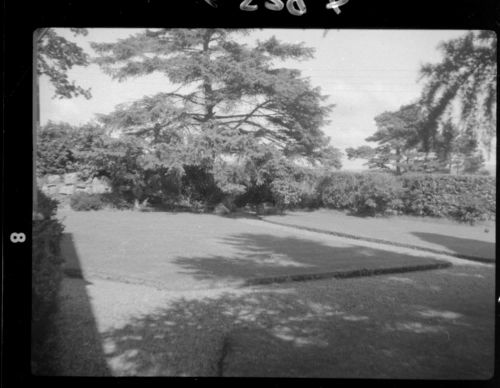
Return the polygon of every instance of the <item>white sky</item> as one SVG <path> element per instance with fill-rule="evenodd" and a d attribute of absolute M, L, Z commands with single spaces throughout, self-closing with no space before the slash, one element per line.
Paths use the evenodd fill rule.
<path fill-rule="evenodd" d="M 383 112 L 397 110 L 401 105 L 411 103 L 419 97 L 422 84 L 417 82 L 419 68 L 424 63 L 440 61 L 441 55 L 436 48 L 439 42 L 461 36 L 466 31 L 452 30 L 330 30 L 325 34 L 325 30 L 281 29 L 264 29 L 253 32 L 249 39 L 265 39 L 273 35 L 283 42 L 304 42 L 306 46 L 316 48 L 314 59 L 301 62 L 289 61 L 286 65 L 302 70 L 304 75 L 310 77 L 312 84 L 321 87 L 323 93 L 330 96 L 328 102 L 336 105 L 331 114 L 329 124 L 323 130 L 331 139 L 331 143 L 342 151 L 348 147 L 355 147 L 365 144 L 364 140 L 376 130 L 374 117 Z M 53 99 L 53 88 L 44 76 L 40 81 L 40 115 L 42 126 L 48 121 L 63 121 L 72 124 L 82 124 L 92 120 L 96 113 L 110 113 L 117 104 L 134 100 L 163 91 L 173 90 L 173 87 L 161 73 L 120 82 L 113 80 L 102 72 L 96 64 L 83 68 L 75 68 L 69 72 L 70 79 L 85 88 L 91 88 L 92 99 L 88 100 L 82 97 L 71 99 Z M 114 29 L 92 28 L 86 37 L 74 37 L 66 29 L 56 29 L 60 34 L 76 42 L 91 55 L 96 54 L 90 49 L 89 42 L 112 42 L 141 30 L 135 29 Z M 362 169 L 364 160 L 348 161 L 345 157 L 342 169 Z M 494 153 L 488 164 L 496 164 L 496 157 Z"/>

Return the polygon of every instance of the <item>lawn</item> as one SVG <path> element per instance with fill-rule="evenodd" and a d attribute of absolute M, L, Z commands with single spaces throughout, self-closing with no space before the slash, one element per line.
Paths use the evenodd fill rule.
<path fill-rule="evenodd" d="M 404 216 L 382 217 L 359 217 L 348 215 L 344 212 L 334 210 L 322 209 L 309 212 L 302 211 L 290 212 L 280 216 L 267 216 L 263 219 L 273 222 L 323 230 L 329 232 L 353 235 L 370 239 L 379 239 L 394 243 L 406 244 L 450 253 L 495 260 L 495 223 L 490 221 L 471 226 L 467 224 L 461 224 L 450 220 L 430 218 Z"/>
<path fill-rule="evenodd" d="M 389 268 L 402 268 L 441 263 L 435 255 L 397 248 L 381 248 L 371 243 L 359 242 L 267 224 L 259 220 L 227 218 L 213 215 L 106 211 L 93 212 L 66 212 L 63 221 L 66 226 L 63 248 L 67 268 L 81 268 L 86 277 L 95 276 L 148 285 L 170 290 L 187 290 L 240 285 L 256 279 L 267 279 L 279 276 L 294 276 L 305 274 L 343 273 L 361 270 L 385 270 Z"/>
<path fill-rule="evenodd" d="M 441 270 L 338 280 L 334 279 L 263 286 L 234 290 L 213 290 L 172 292 L 136 285 L 96 279 L 86 285 L 82 280 L 65 278 L 63 292 L 63 304 L 59 314 L 58 349 L 56 353 L 55 370 L 62 375 L 167 376 L 247 376 L 435 379 L 486 379 L 492 376 L 494 356 L 494 272 L 490 266 L 455 266 Z M 87 315 L 92 310 L 95 317 Z"/>
<path fill-rule="evenodd" d="M 82 213 L 68 211 L 59 213 L 66 226 L 63 251 L 67 259 L 66 267 L 82 271 L 85 279 L 65 277 L 53 335 L 52 372 L 59 375 L 226 376 L 251 376 L 373 378 L 488 379 L 493 372 L 494 338 L 494 266 L 454 259 L 452 267 L 436 270 L 343 279 L 330 279 L 240 287 L 246 280 L 264 277 L 368 268 L 391 268 L 396 270 L 417 264 L 440 262 L 444 257 L 414 250 L 346 239 L 269 224 L 253 219 L 234 219 L 210 215 L 105 211 Z"/>

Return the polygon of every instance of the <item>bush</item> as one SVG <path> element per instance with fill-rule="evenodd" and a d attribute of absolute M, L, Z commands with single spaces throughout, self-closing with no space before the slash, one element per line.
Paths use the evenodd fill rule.
<path fill-rule="evenodd" d="M 450 215 L 455 219 L 461 222 L 468 223 L 472 225 L 478 221 L 488 220 L 488 211 L 483 201 L 482 201 L 472 194 L 468 194 L 459 198 L 458 202 L 454 210 L 451 211 Z"/>
<path fill-rule="evenodd" d="M 40 366 L 46 356 L 45 351 L 45 342 L 50 331 L 50 324 L 51 316 L 57 306 L 57 297 L 62 277 L 62 270 L 61 265 L 63 261 L 60 252 L 60 244 L 64 227 L 57 219 L 51 218 L 55 214 L 54 201 L 45 196 L 42 192 L 38 190 L 38 212 L 46 217 L 32 222 L 32 321 L 31 329 L 32 337 L 32 365 L 35 373 Z"/>
<path fill-rule="evenodd" d="M 303 192 L 298 182 L 287 180 L 283 180 L 279 179 L 272 182 L 270 186 L 272 195 L 274 202 L 279 209 L 293 208 L 300 204 L 302 197 Z"/>
<path fill-rule="evenodd" d="M 394 176 L 389 174 L 379 173 L 358 174 L 358 187 L 355 196 L 355 205 L 352 210 L 356 213 L 373 215 L 378 214 L 385 214 L 391 212 L 396 212 L 401 210 L 403 206 L 403 202 L 401 199 L 403 192 L 402 183 Z"/>
<path fill-rule="evenodd" d="M 104 204 L 101 199 L 100 195 L 94 194 L 90 194 L 83 192 L 79 192 L 72 195 L 70 199 L 70 205 L 73 210 L 78 211 L 83 211 L 98 210 L 103 208 Z"/>
<path fill-rule="evenodd" d="M 37 161 L 36 159 L 37 174 L 41 176 L 48 174 L 63 174 L 74 170 L 75 158 L 73 154 L 72 133 L 74 132 L 69 124 L 49 122 L 37 132 L 38 136 L 37 141 Z"/>
<path fill-rule="evenodd" d="M 404 199 L 406 213 L 411 214 L 438 217 L 451 217 L 460 221 L 469 220 L 472 216 L 478 220 L 483 218 L 490 219 L 495 219 L 496 211 L 496 179 L 493 177 L 470 175 L 416 174 L 402 176 L 403 187 L 407 190 Z"/>
<path fill-rule="evenodd" d="M 253 185 L 248 188 L 246 192 L 239 196 L 235 200 L 235 205 L 238 207 L 242 207 L 248 204 L 255 206 L 261 203 L 274 201 L 273 196 L 270 185 L 266 184 L 259 185 Z"/>
<path fill-rule="evenodd" d="M 49 197 L 45 195 L 42 191 L 38 190 L 37 201 L 37 212 L 42 215 L 44 219 L 50 218 L 55 216 L 59 202 L 55 199 Z"/>
<path fill-rule="evenodd" d="M 122 196 L 116 193 L 104 193 L 100 195 L 100 199 L 104 207 L 109 207 L 120 210 L 126 210 L 134 208 L 134 203 L 128 200 Z"/>
<path fill-rule="evenodd" d="M 214 210 L 214 213 L 218 215 L 227 215 L 231 213 L 231 212 L 224 204 L 220 203 L 217 205 L 216 206 Z"/>
<path fill-rule="evenodd" d="M 333 173 L 325 177 L 318 187 L 320 194 L 322 204 L 326 207 L 343 210 L 349 210 L 354 213 L 359 214 L 367 214 L 372 215 L 394 211 L 398 211 L 402 209 L 403 203 L 401 199 L 402 193 L 402 187 L 400 182 L 392 175 L 381 173 L 348 173 L 341 172 L 337 173 Z"/>
<path fill-rule="evenodd" d="M 256 205 L 255 209 L 257 214 L 260 215 L 272 215 L 281 214 L 282 210 L 273 205 L 272 203 L 268 202 L 264 202 L 257 205 Z"/>
<path fill-rule="evenodd" d="M 335 209 L 354 209 L 356 202 L 356 193 L 358 189 L 358 174 L 348 173 L 333 173 L 323 178 L 322 182 L 318 186 L 319 196 L 323 205 L 324 206 Z"/>

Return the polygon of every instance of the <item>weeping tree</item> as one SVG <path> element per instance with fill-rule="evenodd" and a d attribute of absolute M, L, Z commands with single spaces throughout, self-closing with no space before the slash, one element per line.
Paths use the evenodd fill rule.
<path fill-rule="evenodd" d="M 453 116 L 453 112 L 457 112 L 461 123 L 461 131 L 473 132 L 477 138 L 481 138 L 486 146 L 490 149 L 492 140 L 496 135 L 497 39 L 494 31 L 482 31 L 478 32 L 470 32 L 461 37 L 440 44 L 439 48 L 444 57 L 440 63 L 423 65 L 420 72 L 421 78 L 425 83 L 420 103 L 427 109 L 427 126 L 429 130 L 427 137 L 434 138 L 442 126 L 441 124 Z"/>
<path fill-rule="evenodd" d="M 300 159 L 313 164 L 340 167 L 340 152 L 330 144 L 322 129 L 333 106 L 325 104 L 326 97 L 296 70 L 279 66 L 286 60 L 305 60 L 313 57 L 313 49 L 297 44 L 281 43 L 274 37 L 251 45 L 241 42 L 250 32 L 246 30 L 220 29 L 156 29 L 146 31 L 112 43 L 93 43 L 92 47 L 99 54 L 95 60 L 107 74 L 120 81 L 156 73 L 162 73 L 168 81 L 165 92 L 145 97 L 131 103 L 118 106 L 111 114 L 99 117 L 107 128 L 140 137 L 149 143 L 148 160 L 151 168 L 165 168 L 177 170 L 182 176 L 187 166 L 196 166 L 216 176 L 216 181 L 225 182 L 222 186 L 230 192 L 237 193 L 242 191 L 251 175 L 250 166 L 259 167 L 256 162 L 262 154 L 275 155 L 291 160 Z M 235 173 L 236 167 L 241 173 Z"/>

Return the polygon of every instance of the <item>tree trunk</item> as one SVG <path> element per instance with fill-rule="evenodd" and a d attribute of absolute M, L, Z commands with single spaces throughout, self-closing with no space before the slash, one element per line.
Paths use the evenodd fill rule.
<path fill-rule="evenodd" d="M 33 204 L 32 213 L 32 219 L 36 220 L 37 204 L 37 188 L 36 171 L 37 139 L 37 135 L 39 123 L 39 110 L 38 101 L 39 97 L 38 84 L 37 63 L 38 51 L 38 37 L 40 33 L 38 30 L 33 33 L 33 60 L 32 67 L 33 65 L 32 75 L 33 99 L 32 103 L 33 115 L 32 138 L 32 200 Z"/>
<path fill-rule="evenodd" d="M 205 106 L 205 112 L 204 121 L 206 122 L 213 118 L 214 114 L 215 101 L 214 100 L 212 83 L 209 76 L 203 76 L 203 83 Z M 207 66 L 210 61 L 209 47 L 210 41 L 212 34 L 212 30 L 207 30 L 204 37 L 203 46 L 203 53 Z"/>
<path fill-rule="evenodd" d="M 400 165 L 401 159 L 401 150 L 398 146 L 396 149 L 396 175 L 401 175 L 401 169 Z"/>
<path fill-rule="evenodd" d="M 37 136 L 40 124 L 40 118 L 39 109 L 40 105 L 39 100 L 39 78 L 37 69 L 38 59 L 38 45 L 48 30 L 48 28 L 42 28 L 37 30 L 33 34 L 33 39 L 32 86 L 33 91 L 32 110 L 33 117 L 32 136 L 32 215 L 32 220 L 39 219 L 40 215 L 37 211 L 38 207 L 37 188 L 36 169 L 37 147 Z"/>

